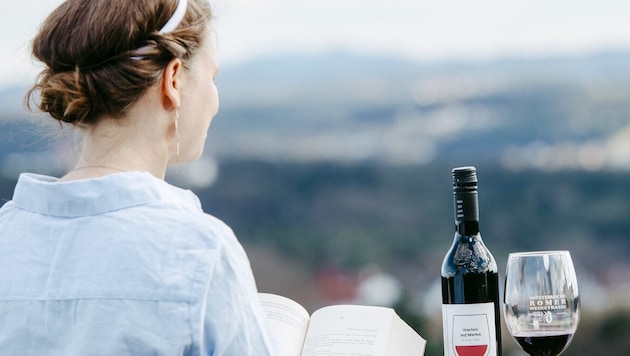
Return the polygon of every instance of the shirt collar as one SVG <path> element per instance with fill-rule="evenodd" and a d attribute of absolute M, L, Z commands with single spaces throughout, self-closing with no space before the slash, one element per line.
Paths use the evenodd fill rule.
<path fill-rule="evenodd" d="M 125 172 L 112 174 L 97 178 L 62 182 L 53 177 L 29 173 L 21 174 L 16 185 L 13 200 L 16 205 L 24 209 L 47 215 L 69 217 L 74 217 L 95 215 L 158 201 L 170 201 L 192 210 L 201 210 L 200 203 L 197 197 L 191 192 L 171 185 L 145 172 Z"/>

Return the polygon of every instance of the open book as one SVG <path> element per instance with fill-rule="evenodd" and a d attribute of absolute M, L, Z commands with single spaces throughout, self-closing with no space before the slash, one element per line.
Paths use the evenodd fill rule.
<path fill-rule="evenodd" d="M 260 300 L 269 322 L 269 326 L 278 346 L 280 352 L 279 356 L 327 356 L 331 355 L 358 356 L 422 356 L 427 342 L 398 316 L 393 309 L 384 307 L 352 305 L 336 305 L 324 307 L 315 311 L 312 316 L 297 302 L 279 295 L 259 293 Z"/>

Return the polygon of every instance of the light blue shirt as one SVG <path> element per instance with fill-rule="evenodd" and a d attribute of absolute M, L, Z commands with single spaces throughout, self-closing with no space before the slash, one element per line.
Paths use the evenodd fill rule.
<path fill-rule="evenodd" d="M 202 211 L 198 198 L 191 192 L 177 188 L 146 173 L 132 172 L 114 174 L 95 179 L 60 182 L 55 178 L 32 174 L 21 174 L 13 198 L 0 209 L 0 355 L 113 355 L 272 355 L 273 343 L 258 298 L 252 271 L 247 256 L 231 230 L 224 223 Z"/>

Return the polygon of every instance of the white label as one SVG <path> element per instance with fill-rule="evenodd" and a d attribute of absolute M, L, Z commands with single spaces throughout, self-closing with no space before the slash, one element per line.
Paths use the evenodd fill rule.
<path fill-rule="evenodd" d="M 466 304 L 442 304 L 444 345 L 444 356 L 497 356 L 496 349 L 496 333 L 495 324 L 494 303 L 490 302 L 488 303 Z"/>

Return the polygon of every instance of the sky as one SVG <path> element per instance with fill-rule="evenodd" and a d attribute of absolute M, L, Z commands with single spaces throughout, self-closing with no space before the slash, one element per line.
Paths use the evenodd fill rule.
<path fill-rule="evenodd" d="M 296 52 L 308 54 L 329 51 L 345 50 L 360 53 L 399 56 L 426 61 L 457 59 L 484 60 L 508 56 L 538 56 L 589 53 L 600 50 L 630 50 L 630 0 L 359 0 L 212 0 L 217 14 L 218 57 L 222 66 L 239 63 L 255 57 Z M 39 25 L 62 0 L 26 0 L 13 2 L 0 13 L 0 88 L 12 84 L 32 81 L 38 67 L 29 57 L 29 43 Z"/>

